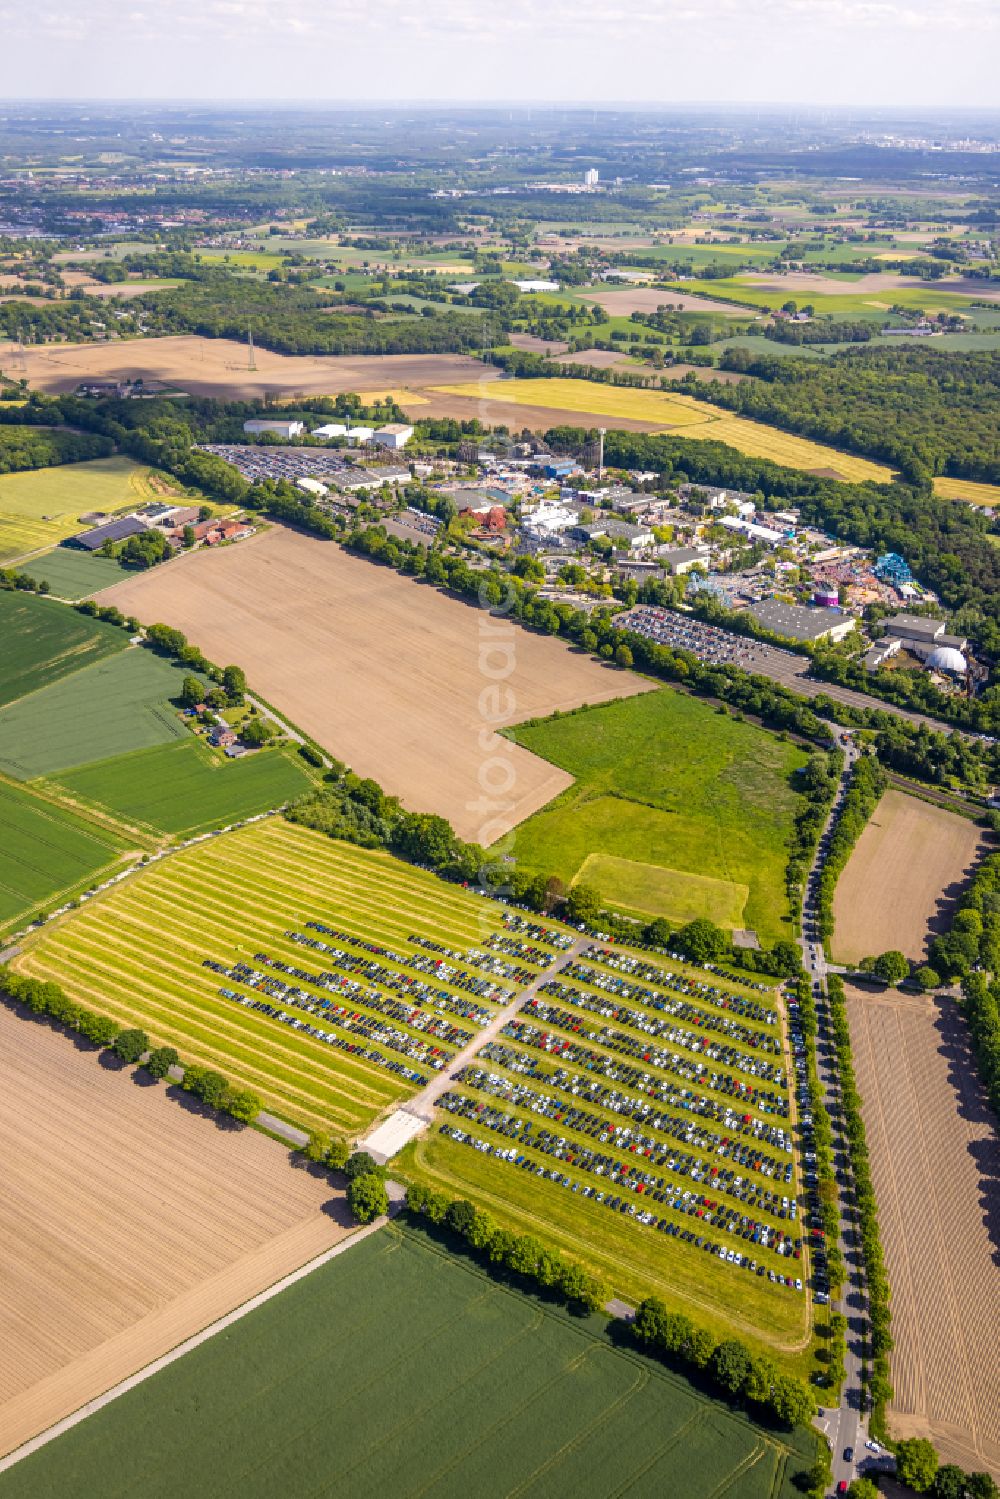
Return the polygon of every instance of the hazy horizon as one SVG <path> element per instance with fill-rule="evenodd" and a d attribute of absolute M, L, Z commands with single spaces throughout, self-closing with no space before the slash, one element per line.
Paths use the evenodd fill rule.
<path fill-rule="evenodd" d="M 402 0 L 370 8 L 351 0 L 321 15 L 282 11 L 269 0 L 136 0 L 127 9 L 109 0 L 89 0 L 86 12 L 66 8 L 65 0 L 43 0 L 29 9 L 0 0 L 4 55 L 0 68 L 0 96 L 17 103 L 73 97 L 106 102 L 271 102 L 520 105 L 584 103 L 596 107 L 636 100 L 634 107 L 717 104 L 821 108 L 994 109 L 1000 46 L 1000 7 L 991 0 L 955 0 L 946 8 L 927 0 L 718 0 L 710 13 L 684 0 L 620 7 L 556 0 L 543 12 L 525 0 L 489 7 L 480 0 L 444 0 L 427 13 Z"/>

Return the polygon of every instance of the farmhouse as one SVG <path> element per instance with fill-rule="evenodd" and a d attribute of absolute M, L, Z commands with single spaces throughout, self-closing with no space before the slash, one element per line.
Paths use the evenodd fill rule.
<path fill-rule="evenodd" d="M 136 515 L 128 515 L 78 534 L 70 539 L 73 544 L 78 545 L 89 551 L 96 551 L 107 541 L 116 542 L 141 533 L 149 528 L 144 520 Z"/>
<path fill-rule="evenodd" d="M 832 609 L 820 609 L 797 605 L 789 605 L 773 598 L 750 606 L 750 614 L 765 628 L 777 635 L 802 642 L 813 643 L 822 640 L 838 641 L 846 637 L 855 627 L 855 618 Z"/>
<path fill-rule="evenodd" d="M 374 430 L 373 439 L 376 444 L 393 450 L 401 450 L 413 436 L 413 426 L 397 423 L 391 423 Z"/>
<path fill-rule="evenodd" d="M 250 419 L 243 424 L 243 431 L 247 434 L 272 434 L 288 440 L 301 435 L 305 430 L 304 422 L 296 420 Z"/>

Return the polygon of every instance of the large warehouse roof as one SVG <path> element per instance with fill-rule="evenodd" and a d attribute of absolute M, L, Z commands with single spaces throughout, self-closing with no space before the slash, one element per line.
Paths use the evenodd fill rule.
<path fill-rule="evenodd" d="M 72 542 L 92 551 L 97 550 L 108 540 L 115 542 L 140 533 L 148 529 L 146 523 L 135 515 L 129 515 L 78 534 L 72 538 Z"/>

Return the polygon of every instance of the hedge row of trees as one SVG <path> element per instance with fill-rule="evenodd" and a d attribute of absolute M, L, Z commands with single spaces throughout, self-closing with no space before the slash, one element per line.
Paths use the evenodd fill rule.
<path fill-rule="evenodd" d="M 755 379 L 727 385 L 714 382 L 706 389 L 706 397 L 742 414 L 885 461 L 899 468 L 911 482 L 925 483 L 935 474 L 948 473 L 973 480 L 1000 483 L 1000 452 L 995 415 L 1000 383 L 1000 355 L 992 351 L 946 351 L 925 347 L 891 348 L 881 346 L 847 351 L 819 363 L 805 363 L 767 355 L 758 356 L 748 368 Z"/>
<path fill-rule="evenodd" d="M 464 1241 L 487 1263 L 499 1271 L 506 1270 L 561 1296 L 571 1305 L 592 1311 L 600 1310 L 609 1298 L 608 1289 L 598 1278 L 529 1235 L 520 1235 L 499 1226 L 484 1212 L 465 1199 L 452 1199 L 423 1185 L 413 1184 L 407 1189 L 406 1206 L 412 1214 L 449 1231 Z"/>
<path fill-rule="evenodd" d="M 887 773 L 873 755 L 862 755 L 855 763 L 841 810 L 832 830 L 828 852 L 821 869 L 817 893 L 817 924 L 821 938 L 826 942 L 833 933 L 833 899 L 838 880 L 860 835 L 873 813 L 888 783 Z"/>
<path fill-rule="evenodd" d="M 211 1108 L 245 1124 L 253 1123 L 261 1112 L 261 1099 L 252 1091 L 235 1087 L 220 1073 L 197 1065 L 183 1065 L 176 1051 L 168 1046 L 150 1050 L 149 1038 L 143 1030 L 122 1027 L 112 1018 L 89 1010 L 72 999 L 54 982 L 37 980 L 14 973 L 4 966 L 0 971 L 0 996 L 22 1004 L 34 1014 L 48 1017 L 73 1034 L 79 1034 L 96 1046 L 110 1049 L 126 1064 L 135 1065 L 148 1053 L 146 1068 L 157 1079 L 165 1078 L 173 1066 L 182 1067 L 183 1075 L 181 1086 Z"/>
<path fill-rule="evenodd" d="M 676 1367 L 702 1375 L 726 1398 L 743 1402 L 758 1413 L 764 1413 L 789 1427 L 799 1424 L 808 1426 L 815 1411 L 815 1403 L 808 1387 L 800 1380 L 781 1371 L 769 1357 L 756 1355 L 740 1340 L 731 1338 L 717 1342 L 713 1334 L 696 1324 L 684 1313 L 672 1312 L 658 1298 L 647 1298 L 637 1308 L 633 1332 L 640 1345 L 654 1350 Z"/>
<path fill-rule="evenodd" d="M 962 899 L 949 931 L 933 938 L 930 947 L 930 958 L 934 969 L 944 981 L 962 980 L 962 1008 L 969 1026 L 978 1068 L 993 1110 L 1000 1116 L 1000 854 L 990 854 L 981 862 Z"/>
<path fill-rule="evenodd" d="M 844 1128 L 851 1164 L 868 1296 L 872 1366 L 869 1384 L 871 1403 L 871 1430 L 881 1440 L 888 1440 L 884 1409 L 893 1392 L 890 1381 L 888 1356 L 892 1348 L 890 1294 L 879 1231 L 876 1199 L 870 1171 L 867 1141 L 853 1065 L 843 982 L 839 975 L 829 975 L 827 985 L 833 1039 L 837 1054 Z"/>

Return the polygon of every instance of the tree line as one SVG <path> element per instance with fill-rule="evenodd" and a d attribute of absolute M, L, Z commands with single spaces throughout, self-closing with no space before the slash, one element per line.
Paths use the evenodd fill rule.
<path fill-rule="evenodd" d="M 208 1107 L 243 1124 L 252 1124 L 261 1112 L 261 1100 L 253 1091 L 233 1086 L 224 1075 L 205 1067 L 182 1063 L 176 1051 L 170 1047 L 151 1048 L 148 1036 L 140 1029 L 124 1028 L 112 1018 L 90 1010 L 71 999 L 59 985 L 51 981 L 41 981 L 17 974 L 3 966 L 0 970 L 0 996 L 21 1004 L 33 1014 L 47 1017 L 72 1034 L 81 1035 L 95 1046 L 111 1050 L 124 1064 L 135 1065 L 146 1055 L 145 1068 L 157 1079 L 166 1078 L 173 1067 L 180 1067 L 183 1074 L 180 1086 Z"/>
<path fill-rule="evenodd" d="M 831 834 L 828 853 L 823 862 L 819 877 L 816 903 L 817 913 L 816 921 L 821 937 L 826 944 L 834 932 L 833 900 L 839 878 L 859 837 L 869 821 L 888 784 L 888 775 L 873 755 L 863 754 L 855 763 L 848 788 Z"/>

